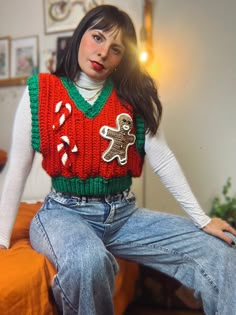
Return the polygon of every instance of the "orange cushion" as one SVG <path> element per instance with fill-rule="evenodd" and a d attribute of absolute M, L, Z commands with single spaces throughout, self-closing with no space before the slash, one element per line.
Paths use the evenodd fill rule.
<path fill-rule="evenodd" d="M 33 217 L 40 207 L 42 203 L 29 204 L 22 202 L 20 206 L 13 232 L 11 242 L 11 249 L 0 251 L 0 268 L 1 272 L 0 281 L 0 314 L 15 315 L 57 315 L 57 311 L 50 294 L 50 287 L 55 271 L 54 267 L 44 255 L 38 253 L 32 249 L 29 240 L 29 225 Z M 116 276 L 114 300 L 115 315 L 122 315 L 127 305 L 131 300 L 134 294 L 136 281 L 138 277 L 138 265 L 118 258 L 117 260 L 120 267 L 120 271 Z"/>
<path fill-rule="evenodd" d="M 4 150 L 0 149 L 0 166 L 5 164 L 7 160 L 7 154 Z"/>
<path fill-rule="evenodd" d="M 0 291 L 0 314 L 19 315 L 31 315 L 48 314 L 52 315 L 57 314 L 56 309 L 49 294 L 49 290 L 50 284 L 55 273 L 54 267 L 51 264 L 43 255 L 36 252 L 30 246 L 28 233 L 29 229 L 29 224 L 35 212 L 39 209 L 40 203 L 34 204 L 30 204 L 22 203 L 20 207 L 15 226 L 13 232 L 11 248 L 8 250 L 0 251 L 0 268 L 1 272 Z"/>
<path fill-rule="evenodd" d="M 134 297 L 136 289 L 136 284 L 138 279 L 139 273 L 139 265 L 133 262 L 131 262 L 118 258 L 117 257 L 118 264 L 119 262 L 120 269 L 119 273 L 116 275 L 115 287 L 113 301 L 115 311 L 115 315 L 122 315 L 126 309 L 128 304 L 131 302 Z"/>
<path fill-rule="evenodd" d="M 0 172 L 2 171 L 7 161 L 7 154 L 4 150 L 0 149 Z"/>

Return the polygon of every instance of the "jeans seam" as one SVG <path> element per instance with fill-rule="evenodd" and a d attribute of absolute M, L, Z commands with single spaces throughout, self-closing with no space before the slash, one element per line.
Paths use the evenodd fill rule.
<path fill-rule="evenodd" d="M 62 297 L 67 305 L 75 312 L 77 312 L 76 308 L 73 305 L 70 301 L 67 296 L 64 292 L 63 288 L 61 287 L 60 282 L 57 275 L 55 275 L 54 280 L 56 277 L 56 284 L 63 295 L 63 297 Z"/>
<path fill-rule="evenodd" d="M 43 236 L 48 243 L 49 247 L 50 250 L 54 258 L 56 264 L 56 268 L 58 271 L 58 266 L 59 266 L 58 262 L 57 257 L 53 249 L 53 247 L 48 237 L 46 230 L 45 231 L 44 226 L 40 218 L 39 213 L 35 216 L 35 218 L 36 222 L 39 227 L 43 233 Z"/>
<path fill-rule="evenodd" d="M 157 248 L 162 251 L 166 253 L 172 254 L 177 256 L 177 255 L 181 257 L 185 260 L 187 260 L 198 266 L 199 270 L 203 277 L 207 280 L 217 293 L 219 292 L 217 285 L 211 277 L 210 277 L 201 264 L 199 264 L 196 260 L 185 254 L 179 253 L 179 252 L 175 250 L 171 250 L 162 246 L 157 246 L 153 244 L 149 244 L 145 245 L 141 244 L 138 244 L 134 242 L 129 242 L 125 244 L 128 245 L 135 245 L 135 247 L 143 247 L 147 246 L 148 247 Z M 124 243 L 123 243 L 116 242 L 112 244 L 120 245 L 124 245 Z"/>
<path fill-rule="evenodd" d="M 44 237 L 47 242 L 48 242 L 50 250 L 55 260 L 56 264 L 56 269 L 58 270 L 59 265 L 58 262 L 57 257 L 53 249 L 53 247 L 48 237 L 47 233 L 44 228 L 42 221 L 41 222 L 40 217 L 38 213 L 35 217 L 37 225 L 41 228 Z M 75 311 L 77 311 L 76 310 L 69 300 L 65 293 L 64 292 L 61 286 L 58 278 L 56 274 L 55 277 L 57 280 L 56 284 L 57 284 L 64 297 L 64 299 L 68 306 Z"/>

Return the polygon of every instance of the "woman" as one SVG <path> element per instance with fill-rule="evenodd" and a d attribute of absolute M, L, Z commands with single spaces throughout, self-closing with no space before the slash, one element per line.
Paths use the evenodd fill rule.
<path fill-rule="evenodd" d="M 31 244 L 35 250 L 46 255 L 56 267 L 57 273 L 52 284 L 53 295 L 60 311 L 64 314 L 96 315 L 113 314 L 112 299 L 115 275 L 118 269 L 114 256 L 125 258 L 159 270 L 172 276 L 190 288 L 194 289 L 196 297 L 202 300 L 206 315 L 218 314 L 223 315 L 236 314 L 235 291 L 235 251 L 232 246 L 236 231 L 224 221 L 216 218 L 210 219 L 199 206 L 173 154 L 168 147 L 160 130 L 162 108 L 153 79 L 139 67 L 137 52 L 137 41 L 134 26 L 129 16 L 114 6 L 102 5 L 90 10 L 79 24 L 54 74 L 41 74 L 30 78 L 16 114 L 9 169 L 2 194 L 0 225 L 0 242 L 2 250 L 9 247 L 11 233 L 20 199 L 26 179 L 31 167 L 35 151 L 41 152 L 43 159 L 43 167 L 52 179 L 52 190 L 48 195 L 43 206 L 32 221 L 30 229 Z M 190 219 L 136 207 L 134 194 L 130 190 L 132 178 L 141 175 L 145 154 L 155 172 L 189 215 Z"/>

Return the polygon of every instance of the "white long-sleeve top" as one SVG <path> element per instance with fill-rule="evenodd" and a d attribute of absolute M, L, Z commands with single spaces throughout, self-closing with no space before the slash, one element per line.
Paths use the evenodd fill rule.
<path fill-rule="evenodd" d="M 35 153 L 31 145 L 31 119 L 30 102 L 28 89 L 27 86 L 19 103 L 15 117 L 10 154 L 9 155 L 8 168 L 4 183 L 0 205 L 0 244 L 9 248 L 12 231 L 18 210 L 18 208 L 27 178 L 32 166 Z M 176 158 L 166 142 L 162 132 L 159 130 L 155 136 L 145 135 L 145 149 L 146 155 L 154 172 L 158 175 L 165 186 L 179 203 L 190 217 L 195 225 L 202 228 L 210 222 L 210 217 L 204 212 L 196 199 Z M 77 87 L 85 99 L 90 97 L 96 90 L 101 90 L 102 82 L 91 81 L 88 77 L 82 75 L 79 81 Z M 80 88 L 93 85 L 95 89 Z"/>

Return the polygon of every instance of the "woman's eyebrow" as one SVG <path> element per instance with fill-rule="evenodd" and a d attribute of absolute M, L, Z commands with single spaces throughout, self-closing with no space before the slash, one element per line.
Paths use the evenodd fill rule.
<path fill-rule="evenodd" d="M 123 49 L 125 48 L 124 44 L 116 42 L 116 39 L 117 35 L 114 31 L 113 33 L 112 31 L 112 37 L 114 41 L 113 45 L 115 45 L 115 46 L 120 48 Z M 109 32 L 105 32 L 103 31 L 98 29 L 94 29 L 94 31 L 98 32 L 98 34 L 104 39 L 106 39 L 105 33 L 106 34 Z M 115 34 L 113 37 L 114 32 L 115 33 Z"/>

